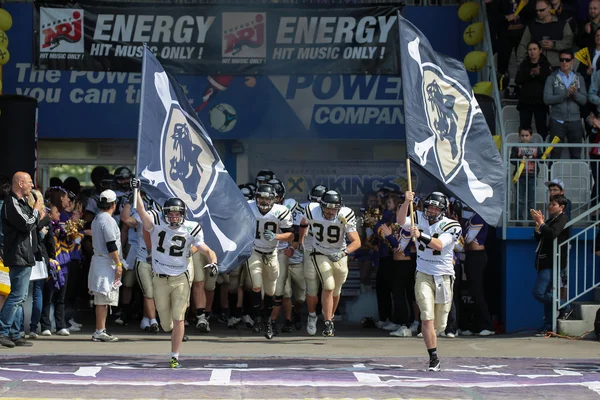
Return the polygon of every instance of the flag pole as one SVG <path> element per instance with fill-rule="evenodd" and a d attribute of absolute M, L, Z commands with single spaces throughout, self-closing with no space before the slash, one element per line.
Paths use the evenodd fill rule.
<path fill-rule="evenodd" d="M 137 179 L 138 168 L 140 148 L 140 136 L 142 131 L 142 127 L 144 98 L 144 78 L 146 71 L 146 65 L 147 59 L 146 55 L 147 47 L 147 43 L 143 43 L 144 50 L 142 60 L 141 86 L 140 99 L 139 115 L 138 130 L 137 145 L 136 156 L 136 163 L 134 175 L 135 175 Z M 139 189 L 134 187 L 133 192 L 133 208 L 137 210 L 137 201 L 139 194 Z"/>
<path fill-rule="evenodd" d="M 406 160 L 407 175 L 408 191 L 410 192 L 414 191 L 412 189 L 411 164 L 410 159 L 408 156 Z M 414 227 L 414 202 L 415 201 L 411 200 L 409 205 L 410 209 L 411 227 L 411 228 Z M 413 242 L 416 242 L 416 238 L 413 237 Z"/>

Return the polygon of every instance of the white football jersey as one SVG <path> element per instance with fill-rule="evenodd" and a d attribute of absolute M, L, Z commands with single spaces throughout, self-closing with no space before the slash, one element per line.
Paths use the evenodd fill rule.
<path fill-rule="evenodd" d="M 272 209 L 267 213 L 263 215 L 258 208 L 257 203 L 253 200 L 248 202 L 256 218 L 256 234 L 253 248 L 261 252 L 269 253 L 273 251 L 277 248 L 278 244 L 277 240 L 271 242 L 264 239 L 264 232 L 267 230 L 277 233 L 280 228 L 292 228 L 292 212 L 286 207 L 279 204 L 274 204 Z"/>
<path fill-rule="evenodd" d="M 284 201 L 283 205 L 290 210 L 292 219 L 292 225 L 298 225 L 301 223 L 297 220 L 300 214 L 300 222 L 301 220 L 302 211 L 299 204 L 296 200 L 292 199 L 288 199 Z M 290 246 L 290 242 L 284 241 L 279 241 L 277 248 L 279 250 L 284 250 Z M 280 233 L 282 232 L 277 232 Z"/>
<path fill-rule="evenodd" d="M 305 210 L 305 217 L 309 224 L 313 234 L 314 240 L 313 244 L 314 250 L 322 254 L 327 255 L 337 252 L 342 251 L 346 248 L 346 234 L 352 232 L 356 232 L 356 219 L 354 211 L 347 207 L 341 207 L 337 216 L 333 221 L 323 218 L 321 205 L 317 203 L 310 203 Z"/>
<path fill-rule="evenodd" d="M 310 224 L 309 222 L 309 226 L 307 232 L 307 233 L 304 239 L 304 248 L 309 251 L 313 251 L 313 247 L 314 239 Z M 306 210 L 308 206 L 312 204 L 317 204 L 318 206 L 318 203 L 314 202 L 315 203 L 310 202 L 306 202 L 301 204 L 302 212 L 303 213 L 300 219 L 304 218 L 308 219 L 306 216 Z"/>
<path fill-rule="evenodd" d="M 173 276 L 179 275 L 187 271 L 188 259 L 191 255 L 191 246 L 198 246 L 204 242 L 203 233 L 201 227 L 197 222 L 185 221 L 182 226 L 175 228 L 170 227 L 164 220 L 157 211 L 152 210 L 148 212 L 153 219 L 154 226 L 151 231 L 152 255 L 152 267 L 154 272 L 160 274 L 165 274 Z"/>
<path fill-rule="evenodd" d="M 137 249 L 136 258 L 138 261 L 147 262 L 148 252 L 144 238 L 144 231 L 140 215 L 136 210 L 132 208 L 132 217 L 134 217 L 138 223 L 138 227 L 135 229 L 129 229 L 129 236 L 135 236 L 136 240 L 136 244 L 135 248 Z"/>
<path fill-rule="evenodd" d="M 431 226 L 422 211 L 416 211 L 416 226 L 423 232 L 434 238 L 438 238 L 445 244 L 441 251 L 434 250 L 417 241 L 416 245 L 417 249 L 417 271 L 430 275 L 449 275 L 454 276 L 454 248 L 462 233 L 462 228 L 458 222 L 445 216 Z M 402 228 L 409 231 L 411 224 L 411 218 L 407 217 Z"/>

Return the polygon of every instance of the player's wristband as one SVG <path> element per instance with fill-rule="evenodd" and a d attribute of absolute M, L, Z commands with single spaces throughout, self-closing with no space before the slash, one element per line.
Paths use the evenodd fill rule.
<path fill-rule="evenodd" d="M 121 267 L 124 265 L 120 262 L 116 264 L 116 267 Z"/>
<path fill-rule="evenodd" d="M 432 237 L 423 233 L 422 232 L 418 238 L 418 240 L 424 244 L 426 247 L 431 242 L 432 238 Z"/>

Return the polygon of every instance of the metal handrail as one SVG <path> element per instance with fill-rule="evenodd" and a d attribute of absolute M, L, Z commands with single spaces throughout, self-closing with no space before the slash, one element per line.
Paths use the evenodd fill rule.
<path fill-rule="evenodd" d="M 579 246 L 577 246 L 580 237 L 585 236 L 583 240 L 586 242 L 590 241 L 587 236 L 590 231 L 594 234 L 591 242 L 594 250 L 596 247 L 596 231 L 600 225 L 600 219 L 594 223 L 578 232 L 559 244 L 557 237 L 553 241 L 553 269 L 552 274 L 553 278 L 552 295 L 552 331 L 557 332 L 557 321 L 559 310 L 571 304 L 578 299 L 600 286 L 600 282 L 596 282 L 596 265 L 597 257 L 593 256 L 591 261 L 592 267 L 592 282 L 589 288 L 587 283 L 588 267 L 587 252 L 583 252 L 585 257 L 582 268 L 579 268 Z M 563 251 L 570 252 L 572 247 L 575 247 L 575 295 L 571 297 L 569 284 L 570 280 L 570 266 L 569 253 L 567 253 L 567 258 L 566 275 L 567 281 L 566 288 L 567 298 L 561 305 L 560 292 L 561 274 L 560 261 Z M 592 213 L 600 210 L 600 203 L 579 216 L 571 220 L 565 225 L 565 229 L 568 229 L 581 220 L 586 218 Z M 579 291 L 580 270 L 582 270 L 583 276 L 583 290 Z M 571 242 L 575 242 L 575 246 L 571 247 Z"/>

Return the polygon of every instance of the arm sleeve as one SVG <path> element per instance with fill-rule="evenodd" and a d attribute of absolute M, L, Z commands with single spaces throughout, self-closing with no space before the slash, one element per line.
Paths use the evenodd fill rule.
<path fill-rule="evenodd" d="M 556 222 L 551 225 L 544 224 L 540 229 L 540 235 L 547 239 L 553 239 L 559 236 L 559 234 L 563 231 L 566 224 L 568 220 L 567 218 L 557 218 Z"/>
<path fill-rule="evenodd" d="M 574 99 L 580 106 L 584 106 L 587 102 L 587 97 L 588 99 L 585 83 L 585 81 L 581 75 L 577 74 L 579 81 L 579 87 L 575 93 L 574 94 Z"/>
<path fill-rule="evenodd" d="M 27 233 L 37 229 L 39 218 L 39 213 L 37 209 L 34 209 L 32 213 L 28 214 L 23 212 L 17 200 L 13 197 L 9 195 L 5 201 L 4 208 L 5 217 L 12 226 L 19 231 Z"/>
<path fill-rule="evenodd" d="M 553 83 L 555 75 L 550 75 L 546 80 L 543 93 L 544 103 L 547 105 L 553 105 L 558 104 L 562 102 L 568 98 L 568 91 L 565 90 L 563 93 L 559 93 L 555 94 L 553 91 Z"/>
<path fill-rule="evenodd" d="M 399 243 L 398 239 L 393 235 L 388 235 L 386 238 L 390 243 L 392 247 L 394 249 L 398 247 Z"/>
<path fill-rule="evenodd" d="M 565 23 L 565 25 L 563 31 L 563 35 L 562 39 L 558 40 L 555 41 L 554 46 L 554 50 L 559 51 L 565 50 L 569 50 L 572 48 L 573 44 L 573 33 L 568 23 Z"/>
<path fill-rule="evenodd" d="M 114 241 L 107 241 L 106 244 L 108 252 L 111 253 L 117 251 L 118 251 L 118 247 L 116 243 L 116 240 L 112 240 Z"/>
<path fill-rule="evenodd" d="M 600 80 L 598 75 L 600 71 L 596 71 L 592 76 L 589 90 L 588 94 L 588 98 L 589 102 L 595 105 L 600 105 L 599 85 Z"/>

